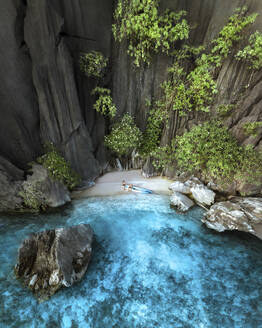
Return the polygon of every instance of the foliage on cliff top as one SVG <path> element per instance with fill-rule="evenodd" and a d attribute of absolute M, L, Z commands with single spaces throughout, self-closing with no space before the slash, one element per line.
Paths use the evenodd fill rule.
<path fill-rule="evenodd" d="M 123 116 L 122 120 L 114 125 L 110 134 L 105 137 L 105 145 L 115 153 L 120 156 L 127 156 L 131 154 L 133 150 L 139 148 L 141 142 L 142 134 L 138 127 L 136 126 L 132 117 L 128 113 Z"/>
<path fill-rule="evenodd" d="M 108 59 L 104 57 L 102 53 L 96 51 L 92 51 L 90 52 L 81 54 L 79 61 L 80 69 L 82 72 L 86 73 L 89 77 L 93 76 L 94 77 L 101 77 L 103 73 L 103 69 L 107 66 Z"/>
<path fill-rule="evenodd" d="M 99 112 L 104 115 L 109 115 L 107 116 L 113 117 L 116 115 L 116 111 L 117 111 L 116 107 L 111 96 L 111 90 L 106 88 L 96 87 L 97 88 L 93 89 L 91 94 L 93 95 L 97 95 L 98 97 L 93 107 L 98 112 Z"/>
<path fill-rule="evenodd" d="M 119 0 L 114 14 L 115 22 L 112 28 L 115 40 L 120 42 L 124 40 L 128 40 L 128 54 L 134 58 L 134 64 L 139 68 L 143 62 L 150 64 L 152 53 L 162 52 L 168 54 L 172 49 L 176 41 L 187 39 L 189 34 L 189 27 L 187 21 L 183 18 L 186 14 L 185 10 L 177 13 L 166 10 L 161 16 L 159 13 L 159 0 Z"/>
<path fill-rule="evenodd" d="M 48 171 L 50 177 L 63 183 L 67 186 L 70 191 L 81 182 L 80 176 L 73 170 L 68 162 L 64 158 L 56 149 L 53 144 L 47 144 L 46 147 L 46 153 L 37 159 L 37 162 L 45 167 Z"/>

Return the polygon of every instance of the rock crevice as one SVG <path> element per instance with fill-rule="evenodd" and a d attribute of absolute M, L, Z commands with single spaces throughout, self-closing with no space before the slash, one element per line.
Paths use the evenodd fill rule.
<path fill-rule="evenodd" d="M 63 286 L 68 287 L 74 283 L 82 279 L 86 271 L 91 258 L 93 236 L 93 232 L 91 228 L 88 224 L 82 224 L 77 226 L 46 231 L 33 234 L 28 238 L 24 240 L 19 250 L 18 258 L 18 262 L 15 268 L 16 276 L 41 300 L 49 298 L 58 290 Z"/>

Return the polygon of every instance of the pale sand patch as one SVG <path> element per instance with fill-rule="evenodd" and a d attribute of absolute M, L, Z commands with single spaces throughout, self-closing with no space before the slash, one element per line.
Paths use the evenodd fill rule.
<path fill-rule="evenodd" d="M 254 228 L 256 235 L 258 238 L 262 239 L 262 223 L 255 225 Z"/>
<path fill-rule="evenodd" d="M 111 172 L 104 175 L 99 178 L 95 181 L 97 183 L 92 187 L 82 191 L 75 191 L 72 196 L 74 199 L 79 198 L 83 198 L 93 196 L 107 196 L 116 195 L 120 194 L 133 193 L 132 191 L 125 191 L 121 190 L 122 180 L 124 180 L 128 183 L 152 190 L 154 193 L 165 194 L 171 194 L 168 188 L 172 181 L 166 178 L 162 177 L 153 177 L 148 179 L 143 177 L 140 170 L 131 170 L 129 171 Z"/>

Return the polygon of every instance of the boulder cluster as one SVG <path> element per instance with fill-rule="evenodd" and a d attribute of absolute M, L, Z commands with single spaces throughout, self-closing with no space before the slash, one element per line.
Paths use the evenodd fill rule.
<path fill-rule="evenodd" d="M 216 193 L 203 184 L 197 177 L 192 177 L 184 182 L 176 181 L 171 184 L 169 188 L 172 192 L 170 200 L 172 205 L 180 211 L 185 212 L 187 211 L 196 204 L 206 209 L 206 212 L 201 220 L 206 226 L 219 232 L 222 232 L 226 230 L 237 230 L 250 233 L 262 239 L 262 198 L 250 197 L 230 197 L 226 200 L 215 203 Z"/>
<path fill-rule="evenodd" d="M 226 201 L 214 204 L 204 216 L 202 222 L 206 224 L 206 226 L 217 231 L 221 232 L 227 230 L 237 230 L 250 233 L 255 235 L 261 239 L 261 235 L 259 232 L 259 227 L 262 226 L 262 198 L 242 197 L 233 197 Z"/>
<path fill-rule="evenodd" d="M 169 188 L 172 192 L 171 199 L 171 205 L 175 206 L 179 210 L 183 212 L 187 211 L 196 204 L 202 206 L 208 206 L 212 205 L 215 201 L 215 196 L 216 196 L 215 192 L 206 187 L 197 177 L 193 177 L 184 182 L 176 181 L 171 184 Z"/>

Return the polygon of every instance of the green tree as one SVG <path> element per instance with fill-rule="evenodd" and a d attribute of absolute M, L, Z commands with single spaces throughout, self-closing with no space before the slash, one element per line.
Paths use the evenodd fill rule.
<path fill-rule="evenodd" d="M 48 172 L 50 177 L 65 184 L 70 191 L 81 182 L 80 176 L 72 169 L 70 165 L 60 153 L 56 149 L 53 144 L 47 144 L 46 147 L 46 153 L 37 159 L 37 162 L 42 165 L 46 168 Z"/>
<path fill-rule="evenodd" d="M 142 63 L 150 64 L 152 54 L 161 52 L 168 54 L 173 49 L 175 41 L 187 39 L 189 34 L 189 27 L 187 21 L 183 18 L 186 14 L 185 10 L 177 13 L 167 10 L 161 15 L 159 13 L 159 0 L 119 0 L 114 15 L 115 22 L 112 29 L 115 40 L 120 42 L 127 39 L 128 45 L 128 54 L 134 58 L 134 64 L 138 67 L 140 67 Z"/>
<path fill-rule="evenodd" d="M 110 149 L 116 154 L 121 157 L 128 157 L 132 152 L 134 150 L 139 148 L 141 142 L 142 134 L 138 127 L 135 124 L 133 118 L 129 114 L 125 114 L 120 122 L 116 123 L 113 127 L 111 133 L 105 137 L 105 145 Z"/>

